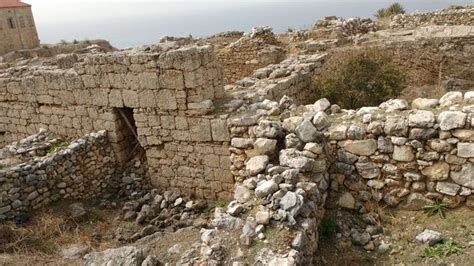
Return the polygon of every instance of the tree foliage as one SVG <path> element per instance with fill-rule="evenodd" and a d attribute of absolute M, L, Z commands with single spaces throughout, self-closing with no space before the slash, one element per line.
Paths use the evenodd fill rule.
<path fill-rule="evenodd" d="M 375 15 L 378 19 L 386 18 L 387 17 L 391 17 L 398 14 L 405 14 L 406 12 L 406 11 L 403 6 L 399 3 L 393 3 L 393 4 L 386 8 L 378 9 Z"/>

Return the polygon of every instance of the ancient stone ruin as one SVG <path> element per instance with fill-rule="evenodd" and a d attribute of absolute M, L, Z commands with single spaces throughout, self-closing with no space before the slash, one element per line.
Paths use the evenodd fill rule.
<path fill-rule="evenodd" d="M 373 214 L 363 204 L 372 201 L 394 208 L 419 210 L 434 200 L 441 200 L 451 207 L 474 206 L 474 95 L 470 82 L 437 98 L 418 97 L 412 101 L 393 99 L 376 106 L 345 110 L 325 99 L 313 99 L 314 86 L 311 78 L 319 73 L 330 53 L 306 45 L 312 34 L 293 33 L 291 41 L 300 43 L 290 49 L 305 47 L 304 52 L 286 56 L 282 45 L 269 28 L 256 28 L 249 35 L 231 34 L 237 40 L 216 50 L 212 45 L 196 45 L 191 38 L 166 38 L 160 44 L 107 53 L 65 54 L 56 56 L 44 64 L 20 64 L 0 70 L 0 191 L 0 220 L 11 219 L 55 201 L 100 198 L 118 194 L 140 200 L 124 204 L 123 218 L 148 226 L 126 240 L 137 244 L 87 254 L 84 259 L 86 265 L 101 265 L 118 260 L 126 264 L 155 265 L 157 259 L 143 246 L 162 234 L 153 226 L 190 225 L 203 207 L 199 200 L 229 200 L 225 207 L 216 208 L 207 228 L 203 226 L 200 243 L 179 259 L 181 263 L 212 263 L 227 262 L 242 266 L 240 248 L 225 254 L 214 242 L 223 240 L 251 249 L 255 241 L 263 241 L 273 227 L 286 228 L 285 237 L 279 237 L 279 248 L 264 248 L 247 254 L 258 265 L 313 265 L 319 239 L 318 228 L 325 214 L 325 206 L 330 191 L 343 192 L 337 204 L 346 209 L 357 211 L 370 221 Z M 334 38 L 364 34 L 377 30 L 370 20 L 328 18 L 313 29 Z M 472 49 L 473 29 L 458 31 L 454 28 L 444 28 L 443 41 L 431 45 L 438 48 L 448 42 L 457 43 L 461 37 L 463 50 Z M 381 246 L 369 233 L 352 230 L 351 235 L 356 243 L 369 251 Z M 138 153 L 142 158 L 132 166 L 140 170 L 140 174 L 126 172 L 131 160 Z M 50 148 L 62 142 L 53 136 L 75 139 L 56 150 Z M 382 34 L 366 42 L 390 41 L 393 36 Z M 160 216 L 159 211 L 182 214 L 178 220 Z M 394 23 L 412 25 L 406 17 L 395 17 Z M 437 35 L 438 30 L 420 29 L 418 34 Z M 465 14 L 472 11 L 468 8 L 455 13 Z"/>

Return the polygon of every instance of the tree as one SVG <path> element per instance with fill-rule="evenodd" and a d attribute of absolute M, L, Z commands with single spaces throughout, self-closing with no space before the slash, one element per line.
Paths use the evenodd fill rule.
<path fill-rule="evenodd" d="M 376 16 L 379 20 L 380 19 L 388 17 L 391 17 L 398 14 L 405 14 L 406 12 L 406 11 L 403 6 L 399 3 L 393 3 L 393 4 L 386 8 L 383 8 L 376 11 L 375 18 Z"/>

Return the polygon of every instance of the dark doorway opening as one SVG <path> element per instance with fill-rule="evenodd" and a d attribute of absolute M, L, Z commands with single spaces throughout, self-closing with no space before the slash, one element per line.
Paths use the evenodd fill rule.
<path fill-rule="evenodd" d="M 119 118 L 120 124 L 120 133 L 122 136 L 120 143 L 122 148 L 121 147 L 121 152 L 123 153 L 121 157 L 126 159 L 127 162 L 134 157 L 138 153 L 142 153 L 143 149 L 140 145 L 139 140 L 138 142 L 137 128 L 133 114 L 133 108 L 117 108 L 116 111 Z"/>

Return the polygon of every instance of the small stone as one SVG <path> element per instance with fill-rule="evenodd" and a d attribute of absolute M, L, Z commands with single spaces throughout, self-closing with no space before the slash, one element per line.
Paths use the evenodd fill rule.
<path fill-rule="evenodd" d="M 436 231 L 425 229 L 424 231 L 416 236 L 415 240 L 424 244 L 429 244 L 427 245 L 432 246 L 439 242 L 443 239 L 442 234 Z"/>
<path fill-rule="evenodd" d="M 322 130 L 326 128 L 330 125 L 329 118 L 327 114 L 323 112 L 319 112 L 314 116 L 312 121 L 317 130 Z"/>
<path fill-rule="evenodd" d="M 459 191 L 461 187 L 458 185 L 453 183 L 447 182 L 437 182 L 436 187 L 436 191 L 440 192 L 440 193 L 452 196 L 456 196 Z"/>
<path fill-rule="evenodd" d="M 418 98 L 412 101 L 412 108 L 415 109 L 419 109 L 426 110 L 431 109 L 435 107 L 439 104 L 439 100 L 437 99 Z"/>
<path fill-rule="evenodd" d="M 268 225 L 270 221 L 270 217 L 271 217 L 269 212 L 267 211 L 258 211 L 256 214 L 256 220 L 257 224 L 264 225 Z"/>
<path fill-rule="evenodd" d="M 348 209 L 355 209 L 356 202 L 354 197 L 353 197 L 351 193 L 347 192 L 345 192 L 339 199 L 337 203 L 340 207 Z"/>
<path fill-rule="evenodd" d="M 228 206 L 227 209 L 227 213 L 228 213 L 233 216 L 238 216 L 236 215 L 240 214 L 243 209 L 243 206 L 236 201 L 231 201 Z"/>
<path fill-rule="evenodd" d="M 255 194 L 259 197 L 263 198 L 269 194 L 276 192 L 278 189 L 278 185 L 272 180 L 266 180 L 259 184 L 255 190 Z"/>

